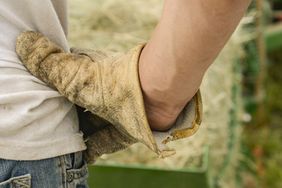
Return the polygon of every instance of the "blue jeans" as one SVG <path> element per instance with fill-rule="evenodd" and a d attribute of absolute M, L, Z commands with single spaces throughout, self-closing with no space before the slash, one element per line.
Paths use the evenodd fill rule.
<path fill-rule="evenodd" d="M 87 165 L 83 159 L 81 151 L 76 153 L 70 154 L 53 158 L 35 161 L 17 161 L 0 159 L 0 188 L 60 188 L 88 188 L 87 182 L 88 172 Z"/>

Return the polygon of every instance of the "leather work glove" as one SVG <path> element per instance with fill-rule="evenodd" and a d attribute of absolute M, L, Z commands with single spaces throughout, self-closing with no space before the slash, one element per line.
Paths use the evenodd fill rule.
<path fill-rule="evenodd" d="M 178 118 L 174 126 L 168 132 L 152 132 L 147 120 L 139 77 L 138 68 L 138 63 L 139 57 L 144 45 L 140 45 L 134 48 L 126 54 L 115 56 L 106 54 L 102 52 L 89 50 L 73 50 L 73 53 L 65 53 L 61 48 L 39 33 L 29 31 L 21 34 L 17 37 L 16 51 L 23 63 L 30 72 L 32 74 L 43 81 L 51 87 L 57 90 L 70 101 L 78 106 L 78 114 L 82 131 L 88 132 L 86 144 L 87 148 L 85 155 L 86 159 L 89 163 L 93 163 L 95 159 L 103 154 L 115 152 L 125 148 L 136 142 L 141 142 L 160 156 L 166 155 L 167 150 L 164 144 L 170 141 L 191 136 L 198 130 L 202 117 L 202 105 L 200 93 L 199 91 L 190 102 L 186 106 Z"/>

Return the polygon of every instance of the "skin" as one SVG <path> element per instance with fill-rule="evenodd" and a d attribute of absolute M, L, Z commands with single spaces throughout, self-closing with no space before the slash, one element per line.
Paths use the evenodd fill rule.
<path fill-rule="evenodd" d="M 143 91 L 146 111 L 150 125 L 153 130 L 163 131 L 169 129 L 185 106 L 196 93 L 208 68 L 214 61 L 236 28 L 244 14 L 251 1 L 252 0 L 165 0 L 163 13 L 161 19 L 148 43 L 143 50 L 140 57 L 139 70 L 141 84 Z"/>

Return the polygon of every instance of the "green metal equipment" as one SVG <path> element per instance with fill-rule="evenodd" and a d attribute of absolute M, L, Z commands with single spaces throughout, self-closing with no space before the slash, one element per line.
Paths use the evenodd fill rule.
<path fill-rule="evenodd" d="M 208 148 L 205 148 L 204 155 L 202 162 L 202 166 L 199 168 L 192 168 L 177 170 L 172 170 L 150 167 L 138 166 L 132 165 L 128 166 L 112 165 L 98 165 L 90 166 L 90 176 L 88 181 L 91 188 L 154 188 L 158 187 L 163 188 L 187 188 L 187 184 L 191 188 L 209 188 L 208 163 Z"/>

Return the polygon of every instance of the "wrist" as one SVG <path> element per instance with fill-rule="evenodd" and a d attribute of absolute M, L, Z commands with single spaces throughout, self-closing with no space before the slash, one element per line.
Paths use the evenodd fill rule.
<path fill-rule="evenodd" d="M 156 100 L 153 99 L 149 97 L 143 92 L 144 100 L 144 104 L 148 122 L 152 130 L 159 131 L 165 131 L 171 128 L 175 122 L 178 116 L 184 107 L 186 105 L 182 106 L 173 106 L 164 102 Z"/>
<path fill-rule="evenodd" d="M 147 105 L 145 105 L 145 108 L 148 121 L 149 124 L 151 129 L 155 131 L 166 131 L 170 129 L 172 127 L 176 120 L 178 116 L 178 114 L 171 114 L 166 112 L 162 109 L 158 109 L 152 108 Z"/>

